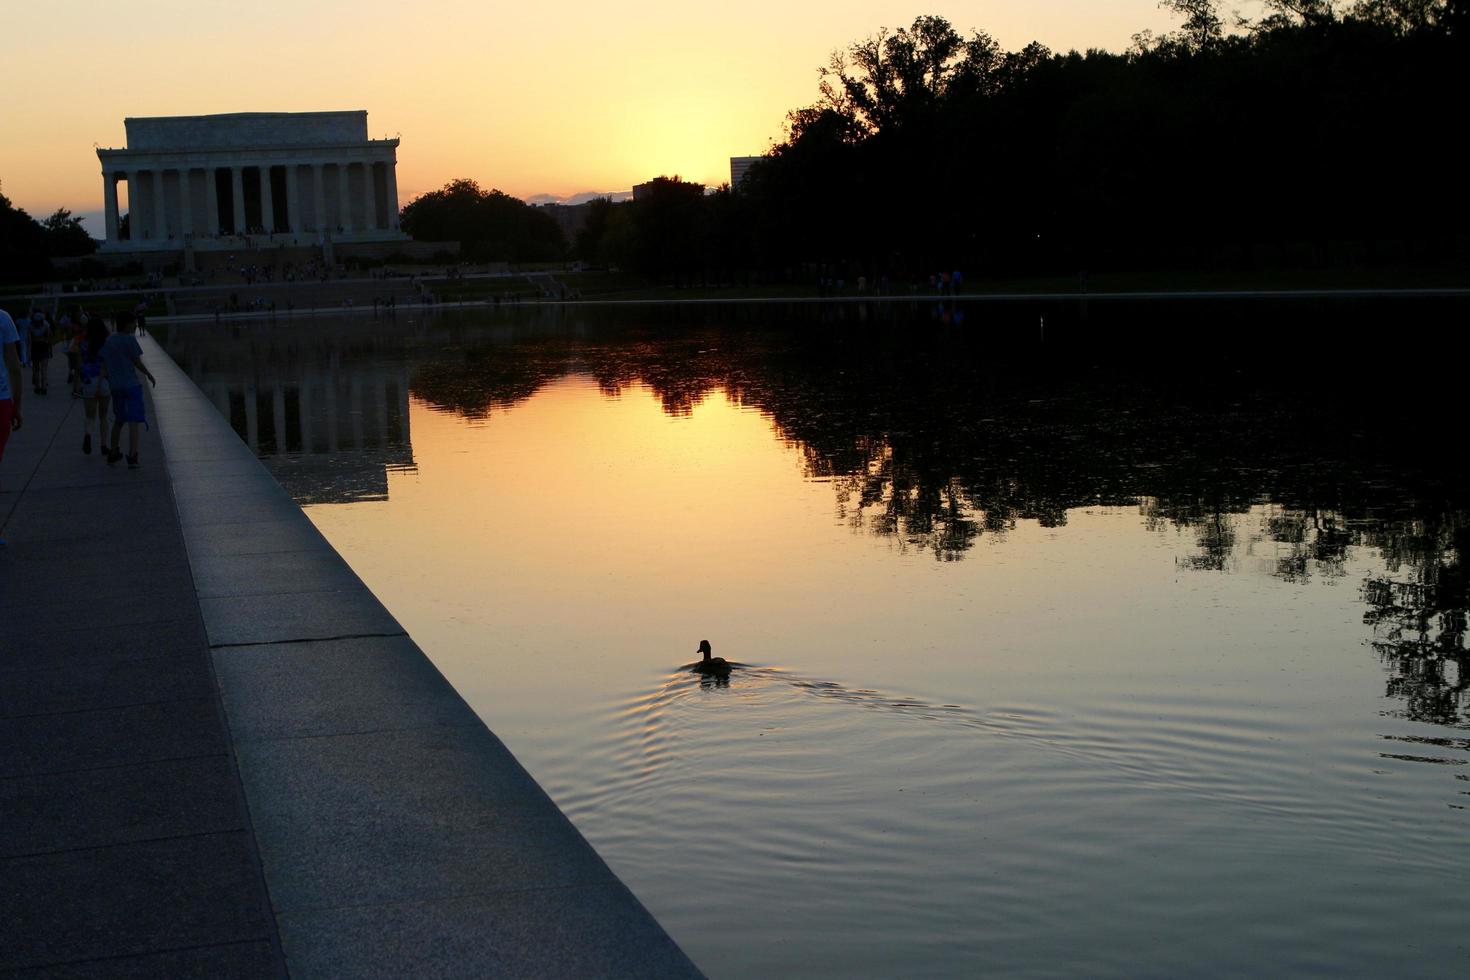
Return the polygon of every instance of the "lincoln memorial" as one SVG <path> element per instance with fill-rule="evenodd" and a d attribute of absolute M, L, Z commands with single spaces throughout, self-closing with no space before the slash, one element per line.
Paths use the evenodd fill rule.
<path fill-rule="evenodd" d="M 292 113 L 263 112 L 125 119 L 127 148 L 96 150 L 102 166 L 106 237 L 103 252 L 235 249 L 250 235 L 252 245 L 309 246 L 402 241 L 395 170 L 398 139 L 369 140 L 366 110 Z M 121 236 L 117 181 L 127 181 L 129 235 Z"/>

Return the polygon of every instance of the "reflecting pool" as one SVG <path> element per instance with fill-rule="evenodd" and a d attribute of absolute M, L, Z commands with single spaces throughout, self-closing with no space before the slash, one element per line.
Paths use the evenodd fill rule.
<path fill-rule="evenodd" d="M 1244 309 L 558 309 L 169 327 L 161 339 L 413 637 L 698 964 L 712 977 L 1463 975 L 1470 969 L 1462 907 L 1470 826 L 1470 666 L 1465 641 L 1470 541 L 1463 445 L 1442 396 L 1347 346 L 1342 311 Z M 726 678 L 685 671 L 702 639 L 737 665 Z M 1425 311 L 1360 309 L 1350 329 L 1392 329 Z"/>

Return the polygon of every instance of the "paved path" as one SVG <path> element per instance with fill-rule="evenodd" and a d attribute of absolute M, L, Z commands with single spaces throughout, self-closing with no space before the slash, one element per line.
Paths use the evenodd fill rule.
<path fill-rule="evenodd" d="M 227 729 L 157 430 L 144 434 L 137 472 L 81 452 L 83 410 L 64 384 L 65 359 L 53 358 L 50 395 L 23 398 L 24 428 L 13 435 L 0 468 L 0 521 L 9 546 L 0 550 L 0 971 L 29 967 L 19 976 L 283 976 L 284 963 Z"/>
<path fill-rule="evenodd" d="M 59 359 L 49 398 L 25 398 L 25 424 L 0 468 L 0 516 L 9 545 L 0 557 L 0 969 L 39 968 L 33 975 L 380 977 L 698 977 L 698 971 L 304 516 L 197 389 L 151 341 L 144 340 L 145 360 L 159 379 L 140 472 L 81 454 L 81 407 L 65 394 Z"/>

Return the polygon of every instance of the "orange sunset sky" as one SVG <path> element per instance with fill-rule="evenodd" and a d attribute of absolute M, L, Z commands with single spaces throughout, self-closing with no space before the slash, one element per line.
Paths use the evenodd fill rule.
<path fill-rule="evenodd" d="M 81 214 L 101 210 L 102 189 L 94 146 L 124 146 L 124 117 L 251 111 L 368 110 L 371 136 L 401 135 L 398 184 L 401 204 L 458 176 L 519 196 L 620 190 L 663 173 L 714 184 L 728 180 L 728 157 L 763 152 L 780 136 L 786 111 L 815 101 L 819 68 L 833 50 L 884 27 L 904 26 L 923 13 L 945 15 L 961 32 L 984 29 L 1010 50 L 1036 39 L 1057 50 L 1094 47 L 1121 51 L 1139 29 L 1169 30 L 1176 22 L 1152 0 L 1047 0 L 909 4 L 850 0 L 798 3 L 752 0 L 730 5 L 694 5 L 661 0 L 524 4 L 443 0 L 255 0 L 248 4 L 215 0 L 49 0 L 45 3 L 7 4 L 1 17 L 7 80 L 0 95 L 0 191 L 40 219 L 61 206 Z M 89 217 L 89 231 L 100 236 L 100 222 Z"/>

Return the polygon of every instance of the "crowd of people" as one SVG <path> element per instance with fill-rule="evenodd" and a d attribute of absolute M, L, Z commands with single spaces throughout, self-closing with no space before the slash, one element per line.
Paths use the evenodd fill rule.
<path fill-rule="evenodd" d="M 91 455 L 95 447 L 110 466 L 126 459 L 128 469 L 139 469 L 139 427 L 148 425 L 140 376 L 156 386 L 156 380 L 142 361 L 142 351 L 135 334 L 145 326 L 144 303 L 137 308 L 113 313 L 111 327 L 106 317 L 74 306 L 61 313 L 54 322 L 43 309 L 32 309 L 17 320 L 8 312 L 0 309 L 0 349 L 3 353 L 3 368 L 0 372 L 0 467 L 10 436 L 23 428 L 24 374 L 29 367 L 31 396 L 48 397 L 53 356 L 58 350 L 66 357 L 69 396 L 84 402 L 82 452 Z M 121 435 L 125 426 L 128 432 L 127 453 L 123 452 Z"/>

